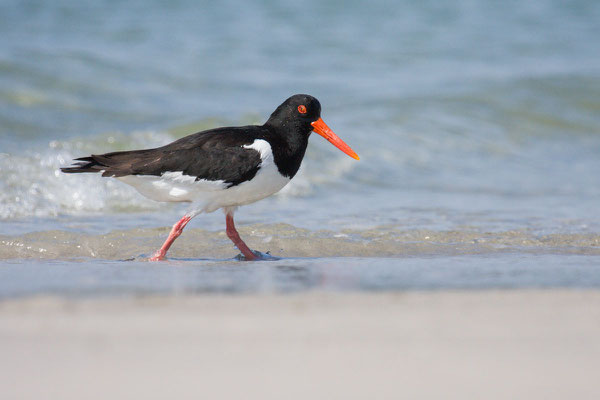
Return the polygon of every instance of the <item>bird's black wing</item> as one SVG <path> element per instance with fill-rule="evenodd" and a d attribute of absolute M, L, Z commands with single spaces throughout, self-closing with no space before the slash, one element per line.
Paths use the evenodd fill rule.
<path fill-rule="evenodd" d="M 242 146 L 252 144 L 255 139 L 261 136 L 262 127 L 254 126 L 247 127 L 221 128 L 201 132 L 187 136 L 163 147 L 152 149 L 115 152 L 98 155 L 93 155 L 76 159 L 77 163 L 70 167 L 60 168 L 65 173 L 102 172 L 102 176 L 119 177 L 130 175 L 152 175 L 159 176 L 167 172 L 181 172 L 185 175 L 194 176 L 196 180 L 223 181 L 233 186 L 253 178 L 260 168 L 261 160 L 259 152 L 253 149 L 249 149 Z"/>

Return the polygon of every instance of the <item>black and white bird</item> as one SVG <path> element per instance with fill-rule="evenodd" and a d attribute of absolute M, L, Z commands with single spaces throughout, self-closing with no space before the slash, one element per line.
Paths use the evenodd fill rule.
<path fill-rule="evenodd" d="M 237 207 L 255 202 L 276 193 L 289 183 L 299 169 L 308 144 L 308 138 L 313 130 L 351 157 L 358 160 L 358 155 L 331 130 L 320 117 L 321 105 L 317 99 L 309 95 L 297 94 L 284 101 L 271 115 L 263 126 L 222 127 L 195 133 L 158 148 L 117 152 L 78 158 L 73 166 L 60 169 L 66 173 L 101 173 L 103 177 L 114 177 L 132 186 L 145 196 L 156 201 L 179 202 L 192 202 L 192 208 L 173 227 L 167 239 L 162 246 L 149 260 L 154 261 L 163 260 L 172 243 L 182 232 L 187 223 L 198 214 L 223 209 L 226 216 L 226 233 L 247 260 L 260 259 L 260 253 L 251 251 L 240 237 L 234 226 L 233 215 Z"/>

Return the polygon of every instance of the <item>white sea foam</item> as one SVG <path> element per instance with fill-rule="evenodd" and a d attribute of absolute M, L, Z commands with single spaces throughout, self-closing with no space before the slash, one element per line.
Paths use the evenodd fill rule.
<path fill-rule="evenodd" d="M 139 147 L 144 146 L 157 146 L 168 142 L 168 135 L 152 132 L 136 132 L 130 135 L 102 135 L 86 143 L 81 140 L 50 142 L 47 147 L 17 154 L 0 154 L 0 219 L 9 219 L 25 217 L 44 217 L 71 214 L 85 215 L 89 213 L 152 210 L 158 209 L 161 205 L 141 197 L 131 188 L 112 179 L 102 178 L 97 174 L 65 174 L 60 171 L 60 167 L 69 166 L 74 158 L 109 151 L 113 151 L 123 146 Z"/>

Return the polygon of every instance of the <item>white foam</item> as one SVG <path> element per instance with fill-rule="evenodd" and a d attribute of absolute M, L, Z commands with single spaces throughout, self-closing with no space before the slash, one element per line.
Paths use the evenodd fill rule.
<path fill-rule="evenodd" d="M 28 217 L 51 217 L 59 215 L 72 214 L 82 215 L 103 212 L 144 211 L 156 210 L 166 206 L 140 196 L 134 189 L 113 179 L 102 178 L 97 174 L 64 174 L 58 168 L 69 166 L 74 158 L 125 148 L 138 148 L 159 146 L 172 141 L 172 137 L 167 134 L 148 131 L 117 135 L 113 133 L 110 137 L 117 138 L 110 143 L 108 133 L 92 137 L 87 142 L 80 139 L 64 141 L 53 140 L 45 147 L 39 147 L 27 152 L 7 154 L 0 152 L 0 219 L 8 219 Z"/>

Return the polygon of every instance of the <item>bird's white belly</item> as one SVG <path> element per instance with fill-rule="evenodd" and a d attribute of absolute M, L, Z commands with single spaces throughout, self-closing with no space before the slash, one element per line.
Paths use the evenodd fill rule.
<path fill-rule="evenodd" d="M 255 176 L 250 180 L 228 188 L 224 181 L 197 180 L 192 176 L 185 175 L 181 172 L 165 172 L 161 176 L 139 175 L 131 175 L 117 178 L 135 188 L 143 195 L 157 201 L 180 202 L 196 202 L 195 210 L 199 212 L 212 212 L 223 207 L 234 207 L 249 204 L 267 197 L 281 190 L 291 179 L 280 174 L 274 161 L 271 147 L 267 141 L 258 138 L 250 145 L 244 147 L 259 151 L 261 158 L 261 165 Z"/>
<path fill-rule="evenodd" d="M 206 205 L 205 212 L 211 212 L 222 207 L 228 207 L 239 206 L 249 204 L 265 198 L 281 190 L 291 179 L 283 176 L 279 173 L 275 164 L 271 163 L 266 165 L 263 163 L 254 178 L 250 180 L 224 190 L 216 192 L 210 194 L 210 198 Z"/>

